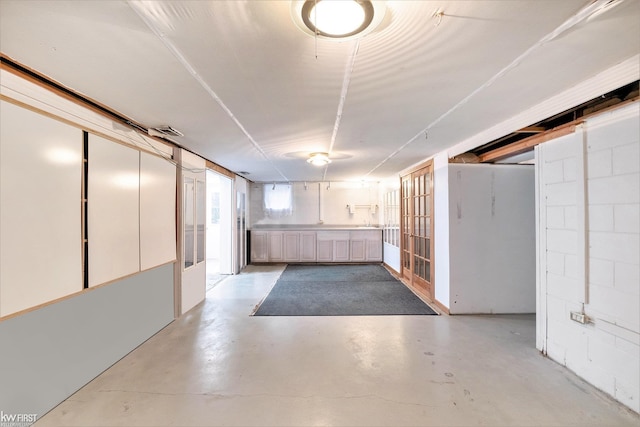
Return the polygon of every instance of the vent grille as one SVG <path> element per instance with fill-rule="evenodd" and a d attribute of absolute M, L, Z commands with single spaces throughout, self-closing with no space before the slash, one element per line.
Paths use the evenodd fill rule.
<path fill-rule="evenodd" d="M 149 129 L 149 136 L 172 137 L 182 137 L 185 135 L 176 129 L 170 126 L 161 126 Z"/>

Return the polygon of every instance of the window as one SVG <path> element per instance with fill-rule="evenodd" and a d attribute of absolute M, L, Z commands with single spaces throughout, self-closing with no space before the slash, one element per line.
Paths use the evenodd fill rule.
<path fill-rule="evenodd" d="M 383 230 L 384 242 L 394 246 L 399 247 L 399 190 L 394 190 L 386 193 L 384 196 L 384 228 Z"/>
<path fill-rule="evenodd" d="M 269 217 L 277 217 L 288 216 L 292 214 L 292 185 L 288 184 L 264 184 L 263 190 L 264 194 L 264 208 L 265 214 Z"/>
<path fill-rule="evenodd" d="M 205 181 L 197 180 L 196 185 L 196 225 L 197 229 L 196 258 L 196 263 L 202 263 L 205 259 L 206 223 L 206 185 Z"/>
<path fill-rule="evenodd" d="M 188 268 L 194 265 L 195 251 L 194 218 L 195 220 L 194 209 L 194 190 L 195 186 L 194 179 L 189 177 L 184 177 L 184 213 L 183 211 L 184 218 L 184 269 Z"/>

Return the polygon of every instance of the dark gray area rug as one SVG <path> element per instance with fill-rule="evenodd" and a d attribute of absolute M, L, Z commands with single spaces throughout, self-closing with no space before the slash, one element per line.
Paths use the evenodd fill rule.
<path fill-rule="evenodd" d="M 259 316 L 341 316 L 364 315 L 436 315 L 432 309 L 380 265 L 289 265 L 285 270 L 254 315 Z"/>

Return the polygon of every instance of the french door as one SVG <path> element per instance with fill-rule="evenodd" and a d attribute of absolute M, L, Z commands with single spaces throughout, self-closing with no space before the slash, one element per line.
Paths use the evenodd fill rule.
<path fill-rule="evenodd" d="M 431 161 L 411 173 L 401 178 L 401 269 L 401 273 L 406 282 L 412 286 L 415 290 L 431 299 L 434 299 L 433 274 L 433 223 L 432 219 L 433 205 L 432 191 L 433 187 L 433 167 Z"/>

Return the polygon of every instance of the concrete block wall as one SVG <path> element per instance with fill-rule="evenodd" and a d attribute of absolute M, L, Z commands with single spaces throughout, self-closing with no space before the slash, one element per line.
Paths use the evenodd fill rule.
<path fill-rule="evenodd" d="M 639 103 L 606 113 L 589 120 L 573 134 L 544 144 L 537 149 L 539 227 L 538 312 L 539 318 L 538 345 L 551 358 L 561 363 L 636 412 L 640 411 L 640 124 Z M 591 321 L 583 324 L 570 320 L 570 312 L 584 312 Z"/>

